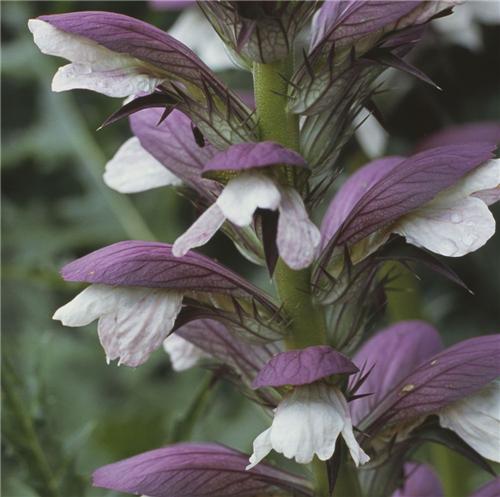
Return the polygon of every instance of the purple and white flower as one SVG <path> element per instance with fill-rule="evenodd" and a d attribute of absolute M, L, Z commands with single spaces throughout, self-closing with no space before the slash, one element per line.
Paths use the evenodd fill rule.
<path fill-rule="evenodd" d="M 349 177 L 332 201 L 324 217 L 321 229 L 324 248 L 348 244 L 354 262 L 361 260 L 379 247 L 394 233 L 404 236 L 409 243 L 446 256 L 461 256 L 480 248 L 495 233 L 495 221 L 487 205 L 498 199 L 497 193 L 500 182 L 500 161 L 490 157 L 496 145 L 489 143 L 472 143 L 468 145 L 449 145 L 426 150 L 408 158 L 398 157 L 388 157 L 371 162 Z"/>
<path fill-rule="evenodd" d="M 258 436 L 253 442 L 253 452 L 247 469 L 254 468 L 272 449 L 281 454 L 302 464 L 310 463 L 316 455 L 322 461 L 330 459 L 334 452 L 338 437 L 341 435 L 347 446 L 356 466 L 365 463 L 370 459 L 361 448 L 354 435 L 347 402 L 339 387 L 322 380 L 334 374 L 353 374 L 358 370 L 347 357 L 326 346 L 315 346 L 304 349 L 284 352 L 273 357 L 260 372 L 253 385 L 257 388 L 268 386 L 278 387 L 292 384 L 293 390 L 285 395 L 275 410 L 272 425 Z"/>
<path fill-rule="evenodd" d="M 80 281 L 92 284 L 70 302 L 56 311 L 53 318 L 61 321 L 65 326 L 83 326 L 98 319 L 98 333 L 108 361 L 119 359 L 119 363 L 135 367 L 145 362 L 153 351 L 160 347 L 174 327 L 176 319 L 182 308 L 183 298 L 187 295 L 191 298 L 201 298 L 204 294 L 212 302 L 217 302 L 217 294 L 259 302 L 274 313 L 273 306 L 260 291 L 230 271 L 205 257 L 195 253 L 179 258 L 172 255 L 171 246 L 159 243 L 134 241 L 129 241 L 115 244 L 96 251 L 65 266 L 62 270 L 63 277 L 68 281 Z"/>
<path fill-rule="evenodd" d="M 352 361 L 371 372 L 357 391 L 356 395 L 372 394 L 352 402 L 350 406 L 353 419 L 364 430 L 374 435 L 388 429 L 396 429 L 409 425 L 412 429 L 422 423 L 427 416 L 436 414 L 442 427 L 451 429 L 482 456 L 500 462 L 500 390 L 497 378 L 500 374 L 498 359 L 500 352 L 500 335 L 492 335 L 473 338 L 444 349 L 437 331 L 431 325 L 418 321 L 408 321 L 398 323 L 378 333 L 363 345 Z M 356 383 L 356 377 L 352 377 L 352 384 Z M 387 361 L 389 355 L 393 360 Z"/>
<path fill-rule="evenodd" d="M 238 175 L 229 180 L 213 205 L 207 209 L 193 225 L 180 237 L 175 242 L 173 248 L 174 255 L 181 256 L 185 254 L 192 248 L 200 246 L 209 241 L 227 219 L 238 227 L 250 226 L 255 212 L 259 209 L 278 210 L 279 216 L 276 241 L 279 253 L 288 266 L 294 269 L 300 269 L 308 266 L 314 261 L 321 236 L 319 230 L 310 220 L 301 196 L 293 187 L 283 185 L 264 169 L 272 166 L 283 165 L 303 168 L 306 164 L 300 155 L 273 142 L 236 144 L 225 151 L 216 155 L 204 167 L 204 174 L 214 175 L 218 173 L 238 171 Z"/>

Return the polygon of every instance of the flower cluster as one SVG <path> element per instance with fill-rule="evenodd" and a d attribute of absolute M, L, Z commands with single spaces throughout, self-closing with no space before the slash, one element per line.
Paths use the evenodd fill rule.
<path fill-rule="evenodd" d="M 107 164 L 103 179 L 108 186 L 124 194 L 170 186 L 192 200 L 201 213 L 198 218 L 173 244 L 126 240 L 98 250 L 63 267 L 63 279 L 90 285 L 53 315 L 66 326 L 83 326 L 97 320 L 99 338 L 108 360 L 136 368 L 163 346 L 176 370 L 218 364 L 270 417 L 269 427 L 254 439 L 251 457 L 218 444 L 182 443 L 154 450 L 96 470 L 94 485 L 152 497 L 291 495 L 331 495 L 338 481 L 351 479 L 356 496 L 442 495 L 439 482 L 429 468 L 410 461 L 412 452 L 426 441 L 439 441 L 463 453 L 484 468 L 490 468 L 486 459 L 500 462 L 500 336 L 483 335 L 445 348 L 436 329 L 423 321 L 402 321 L 371 335 L 368 324 L 379 307 L 387 280 L 382 275 L 387 261 L 419 262 L 461 282 L 434 254 L 456 258 L 481 248 L 495 232 L 495 220 L 487 207 L 500 199 L 500 160 L 494 156 L 500 137 L 500 124 L 489 123 L 452 129 L 429 138 L 410 155 L 378 158 L 355 171 L 338 187 L 338 155 L 355 130 L 354 122 L 373 97 L 374 82 L 389 66 L 433 83 L 403 58 L 421 40 L 427 23 L 450 12 L 453 2 L 329 1 L 325 2 L 200 2 L 199 6 L 235 61 L 254 74 L 255 106 L 227 87 L 195 53 L 167 33 L 134 18 L 107 12 L 79 12 L 39 17 L 28 22 L 40 51 L 69 60 L 54 76 L 52 90 L 87 89 L 126 101 L 104 124 L 128 117 L 133 135 Z M 277 290 L 269 295 L 234 272 L 192 249 L 207 243 L 221 229 L 248 260 L 267 269 Z M 261 461 L 272 451 L 313 467 L 316 478 L 290 473 Z M 315 206 L 329 195 L 331 185 L 336 191 L 318 228 L 311 218 Z M 475 493 L 482 497 L 497 494 L 498 480 Z"/>

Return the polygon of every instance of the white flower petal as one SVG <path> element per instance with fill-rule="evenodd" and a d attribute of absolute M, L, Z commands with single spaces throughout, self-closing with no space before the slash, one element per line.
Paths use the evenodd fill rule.
<path fill-rule="evenodd" d="M 254 442 L 254 452 L 250 459 L 252 466 L 261 460 L 269 451 L 269 444 L 276 451 L 291 459 L 303 464 L 311 462 L 315 455 L 321 460 L 328 460 L 333 455 L 337 438 L 342 433 L 348 445 L 356 464 L 367 462 L 368 457 L 357 444 L 352 432 L 352 427 L 345 399 L 338 388 L 322 383 L 315 383 L 310 385 L 295 387 L 292 393 L 286 396 L 278 406 L 275 413 L 271 428 L 262 433 Z"/>
<path fill-rule="evenodd" d="M 137 137 L 132 137 L 123 144 L 118 150 L 114 156 L 106 165 L 103 177 L 105 184 L 111 188 L 121 193 L 133 193 L 140 192 L 159 187 L 168 186 L 177 186 L 181 184 L 181 180 L 167 169 L 142 147 L 141 143 Z"/>
<path fill-rule="evenodd" d="M 161 289 L 155 289 L 136 287 L 115 287 L 104 285 L 91 285 L 70 302 L 56 311 L 53 318 L 60 320 L 67 326 L 82 326 L 98 318 L 98 332 L 101 343 L 106 353 L 108 362 L 115 359 L 119 359 L 119 363 L 134 367 L 139 365 L 146 361 L 152 351 L 159 347 L 172 328 L 182 305 L 182 294 Z"/>
<path fill-rule="evenodd" d="M 272 449 L 271 438 L 270 436 L 271 432 L 271 428 L 269 428 L 257 436 L 253 443 L 253 452 L 249 459 L 250 464 L 246 466 L 246 470 L 252 469 L 255 466 L 264 458 L 265 458 Z"/>
<path fill-rule="evenodd" d="M 68 303 L 56 310 L 53 316 L 53 320 L 59 320 L 64 326 L 73 327 L 77 327 L 84 326 L 99 318 L 100 316 L 110 312 L 116 305 L 118 294 L 109 291 L 111 287 L 104 285 L 92 284 L 80 293 Z"/>
<path fill-rule="evenodd" d="M 280 256 L 290 268 L 297 270 L 307 267 L 314 261 L 317 251 L 321 241 L 321 235 L 319 230 L 315 224 L 309 219 L 305 206 L 299 193 L 294 188 L 281 188 L 281 200 L 279 208 L 280 215 L 279 215 L 277 235 L 277 245 Z"/>
<path fill-rule="evenodd" d="M 274 181 L 270 178 L 260 173 L 251 172 L 249 173 L 243 173 L 237 177 L 229 181 L 216 202 L 226 218 L 236 225 L 241 227 L 250 225 L 252 221 L 254 212 L 259 208 L 274 210 L 278 208 L 281 198 L 280 192 Z"/>
<path fill-rule="evenodd" d="M 468 196 L 472 194 L 476 194 L 480 195 L 481 192 L 486 190 L 495 189 L 500 186 L 500 159 L 493 159 L 490 160 L 462 178 L 457 184 L 441 193 L 437 198 L 447 197 L 448 198 L 459 198 Z"/>
<path fill-rule="evenodd" d="M 438 413 L 441 426 L 453 430 L 468 444 L 484 457 L 500 463 L 500 379 L 492 382 L 475 394 L 467 397 L 445 408 Z"/>
<path fill-rule="evenodd" d="M 201 349 L 187 340 L 174 333 L 166 338 L 163 342 L 163 347 L 165 351 L 169 356 L 172 366 L 175 371 L 183 371 L 191 368 L 197 364 L 200 360 L 210 356 Z"/>
<path fill-rule="evenodd" d="M 224 215 L 217 204 L 213 204 L 199 217 L 183 235 L 176 239 L 172 248 L 172 252 L 175 257 L 183 257 L 190 249 L 201 246 L 211 239 L 223 224 L 225 220 Z"/>
<path fill-rule="evenodd" d="M 477 198 L 469 197 L 458 200 L 445 198 L 437 198 L 423 207 L 400 219 L 392 231 L 405 237 L 408 242 L 416 246 L 425 248 L 435 253 L 447 256 L 458 257 L 474 251 L 483 246 L 486 242 L 495 232 L 495 220 L 485 203 Z"/>
<path fill-rule="evenodd" d="M 142 92 L 150 93 L 164 80 L 147 73 L 146 67 L 138 60 L 132 57 L 114 52 L 89 39 L 59 30 L 47 22 L 37 19 L 30 19 L 27 25 L 33 34 L 35 43 L 44 54 L 62 57 L 73 63 L 60 68 L 54 77 L 52 84 L 53 91 L 59 92 L 78 88 L 93 90 L 111 97 L 125 97 Z"/>

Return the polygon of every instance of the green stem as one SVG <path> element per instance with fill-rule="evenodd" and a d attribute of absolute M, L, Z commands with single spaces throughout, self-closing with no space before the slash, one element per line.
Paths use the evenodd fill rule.
<path fill-rule="evenodd" d="M 285 60 L 269 64 L 254 63 L 253 71 L 256 106 L 259 123 L 261 139 L 275 141 L 290 149 L 299 150 L 299 129 L 298 116 L 287 112 L 287 79 L 291 76 L 292 66 L 292 56 Z M 287 348 L 299 348 L 325 342 L 326 336 L 324 321 L 318 310 L 313 304 L 310 289 L 311 272 L 310 268 L 297 271 L 292 270 L 280 259 L 277 264 L 274 275 L 275 282 L 280 300 L 286 313 L 291 320 L 291 333 L 286 342 Z M 293 171 L 286 170 L 286 178 L 289 184 L 294 184 L 295 180 Z"/>

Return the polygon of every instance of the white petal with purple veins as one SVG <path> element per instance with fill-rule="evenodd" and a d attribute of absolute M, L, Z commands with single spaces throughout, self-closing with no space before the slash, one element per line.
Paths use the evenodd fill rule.
<path fill-rule="evenodd" d="M 217 204 L 213 204 L 199 217 L 183 235 L 176 239 L 172 248 L 172 252 L 175 257 L 181 257 L 187 253 L 190 249 L 203 245 L 211 239 L 223 224 L 225 220 L 224 215 Z"/>
<path fill-rule="evenodd" d="M 114 156 L 106 165 L 103 179 L 107 186 L 121 193 L 134 193 L 165 186 L 177 186 L 181 184 L 181 180 L 167 169 L 141 146 L 138 137 L 132 137 L 123 144 L 118 150 Z"/>
<path fill-rule="evenodd" d="M 163 343 L 163 347 L 165 351 L 169 356 L 172 366 L 175 371 L 183 371 L 191 368 L 197 364 L 200 360 L 210 356 L 201 349 L 187 340 L 174 333 L 166 338 Z"/>
<path fill-rule="evenodd" d="M 321 460 L 327 460 L 332 457 L 338 436 L 342 435 L 348 446 L 352 457 L 356 465 L 363 464 L 370 459 L 363 451 L 355 439 L 352 430 L 352 426 L 346 401 L 339 389 L 325 383 L 317 383 L 293 388 L 293 392 L 285 396 L 276 409 L 271 427 L 259 435 L 254 442 L 254 451 L 250 459 L 249 469 L 257 464 L 273 449 L 288 458 L 293 459 L 302 464 L 310 463 L 315 455 Z"/>
<path fill-rule="evenodd" d="M 279 208 L 279 215 L 277 235 L 277 245 L 280 256 L 290 268 L 297 270 L 307 267 L 314 261 L 321 239 L 321 235 L 319 230 L 316 226 L 309 218 L 303 201 L 299 193 L 293 188 L 287 187 L 281 189 L 281 200 Z"/>
<path fill-rule="evenodd" d="M 492 382 L 475 394 L 467 397 L 445 408 L 438 413 L 441 426 L 453 430 L 467 443 L 484 457 L 500 463 L 500 379 Z"/>
<path fill-rule="evenodd" d="M 111 97 L 124 97 L 143 92 L 150 93 L 164 80 L 150 73 L 144 64 L 132 57 L 116 53 L 86 38 L 59 30 L 47 22 L 37 19 L 30 19 L 27 25 L 33 34 L 35 43 L 43 53 L 64 58 L 73 63 L 60 68 L 54 77 L 52 84 L 52 89 L 57 92 L 80 88 L 95 91 Z"/>
<path fill-rule="evenodd" d="M 483 246 L 486 242 L 495 232 L 495 220 L 485 203 L 477 198 L 469 197 L 458 200 L 438 197 L 421 208 L 400 219 L 392 231 L 405 237 L 408 242 L 416 246 L 425 248 L 435 253 L 447 256 L 458 257 L 474 251 Z"/>
<path fill-rule="evenodd" d="M 145 362 L 151 353 L 160 346 L 174 325 L 177 315 L 180 311 L 183 297 L 181 293 L 159 289 L 154 289 L 138 287 L 114 287 L 105 285 L 93 284 L 78 295 L 70 302 L 56 311 L 53 318 L 61 321 L 65 326 L 83 326 L 98 318 L 98 333 L 108 361 L 119 359 L 119 364 L 135 367 Z"/>
<path fill-rule="evenodd" d="M 274 181 L 270 178 L 262 174 L 256 173 L 244 173 L 229 181 L 217 200 L 217 204 L 220 208 L 227 219 L 236 225 L 241 227 L 250 225 L 252 221 L 254 212 L 259 208 L 274 210 L 278 208 L 281 198 L 280 192 Z"/>

